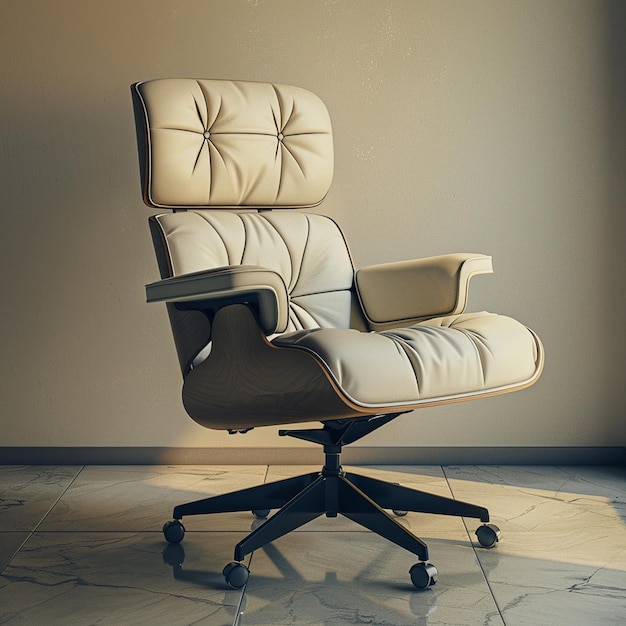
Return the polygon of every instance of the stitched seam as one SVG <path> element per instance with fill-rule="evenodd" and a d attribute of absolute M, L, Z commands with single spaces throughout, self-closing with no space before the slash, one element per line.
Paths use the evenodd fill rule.
<path fill-rule="evenodd" d="M 309 216 L 305 214 L 304 216 L 306 219 L 307 229 L 306 238 L 304 244 L 302 253 L 300 257 L 299 263 L 297 268 L 292 264 L 292 275 L 293 279 L 292 282 L 293 286 L 290 292 L 290 295 L 295 291 L 300 279 L 302 275 L 302 270 L 304 262 L 304 257 L 308 249 L 311 236 L 311 221 Z"/>
<path fill-rule="evenodd" d="M 210 130 L 213 126 L 218 118 L 221 112 L 223 104 L 221 93 L 218 89 L 217 93 L 219 97 L 219 104 L 215 115 L 212 121 L 210 119 L 210 115 L 209 100 L 207 96 L 207 92 L 199 81 L 196 81 L 196 83 L 205 100 L 205 107 L 207 112 L 207 116 L 206 125 L 202 123 L 203 128 L 204 128 L 210 132 Z M 201 123 L 202 119 L 200 115 Z"/>
<path fill-rule="evenodd" d="M 244 233 L 244 242 L 240 259 L 239 264 L 243 266 L 243 260 L 248 247 L 248 231 L 245 220 L 239 215 L 237 215 L 242 225 Z"/>
<path fill-rule="evenodd" d="M 206 130 L 206 125 L 203 119 L 202 113 L 199 106 L 198 102 L 195 97 L 193 95 L 196 111 L 202 127 Z M 200 87 L 201 92 L 203 95 L 205 102 L 205 110 L 206 108 L 208 114 L 208 108 L 206 98 L 206 96 Z M 198 82 L 198 86 L 200 86 L 199 84 Z"/>
<path fill-rule="evenodd" d="M 174 270 L 172 256 L 168 238 L 165 233 L 162 225 L 160 221 L 159 216 L 155 216 L 155 220 L 159 227 L 162 242 L 165 248 L 167 254 L 167 258 L 168 272 L 170 277 L 174 276 Z"/>
<path fill-rule="evenodd" d="M 196 156 L 192 170 L 192 174 L 195 173 L 197 167 L 201 157 L 202 153 L 206 146 L 207 142 L 207 141 L 203 139 L 200 145 L 200 148 Z M 210 154 L 208 156 L 209 168 L 211 167 L 211 163 Z"/>
<path fill-rule="evenodd" d="M 219 100 L 219 104 L 216 112 L 212 120 L 210 118 L 210 112 L 209 101 L 207 93 L 200 82 L 196 81 L 199 89 L 203 96 L 205 103 L 205 107 L 207 114 L 206 124 L 203 123 L 199 110 L 198 112 L 202 126 L 209 134 L 209 138 L 203 141 L 203 146 L 207 144 L 207 151 L 209 178 L 208 185 L 208 198 L 210 203 L 213 192 L 213 182 L 215 178 L 214 173 L 213 159 L 211 157 L 211 146 L 212 146 L 222 162 L 226 166 L 224 159 L 214 143 L 210 139 L 211 130 L 218 118 L 221 112 L 223 104 L 221 93 L 218 90 Z"/>
<path fill-rule="evenodd" d="M 416 389 L 416 397 L 420 399 L 421 393 L 421 387 L 419 378 L 413 360 L 409 354 L 409 347 L 408 342 L 399 336 L 392 333 L 380 333 L 394 342 L 398 351 L 403 354 L 412 370 Z M 423 370 L 424 368 L 423 363 L 421 363 L 421 356 L 417 351 L 413 351 L 415 355 L 415 360 L 419 362 Z"/>
<path fill-rule="evenodd" d="M 299 307 L 295 302 L 292 307 L 291 301 L 290 304 L 290 313 L 289 318 L 293 321 L 295 325 L 297 330 L 305 330 L 305 326 L 302 316 L 301 318 L 302 313 L 306 313 L 310 317 L 316 322 L 315 318 L 303 307 Z M 297 308 L 298 308 L 303 312 L 299 314 Z"/>
<path fill-rule="evenodd" d="M 228 265 L 233 265 L 231 258 L 230 250 L 228 246 L 224 237 L 220 231 L 210 219 L 210 214 L 206 215 L 195 212 L 192 213 L 201 219 L 202 219 L 209 225 L 218 236 L 219 239 L 222 243 L 226 256 Z"/>
<path fill-rule="evenodd" d="M 455 330 L 461 333 L 467 337 L 470 343 L 474 349 L 479 361 L 481 374 L 482 384 L 484 389 L 486 385 L 486 366 L 485 362 L 477 345 L 476 337 L 475 333 L 473 333 L 464 329 L 460 329 L 455 328 Z M 488 351 L 490 350 L 487 345 L 483 343 L 483 344 Z"/>
<path fill-rule="evenodd" d="M 347 293 L 351 292 L 351 288 L 339 288 L 335 289 L 329 289 L 322 291 L 313 292 L 300 294 L 296 296 L 292 296 L 294 300 L 299 300 L 297 299 L 320 295 L 338 293 L 346 292 Z"/>
<path fill-rule="evenodd" d="M 277 201 L 283 186 L 284 166 L 283 152 L 281 146 L 284 147 L 283 143 L 278 139 L 278 135 L 282 133 L 287 122 L 283 123 L 283 117 L 284 117 L 280 98 L 277 90 L 274 84 L 271 85 L 275 97 L 280 117 L 280 124 L 276 117 L 273 107 L 272 110 L 272 116 L 275 124 L 277 141 L 275 155 L 275 164 L 280 157 L 280 162 L 279 166 L 280 170 L 280 174 L 278 179 L 278 183 L 275 195 L 274 202 Z"/>

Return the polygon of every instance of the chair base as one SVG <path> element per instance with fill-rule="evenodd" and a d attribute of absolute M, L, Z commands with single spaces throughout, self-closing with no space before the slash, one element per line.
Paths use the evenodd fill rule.
<path fill-rule="evenodd" d="M 488 523 L 489 514 L 486 508 L 352 473 L 343 471 L 340 462 L 341 447 L 358 439 L 395 418 L 398 414 L 326 423 L 323 429 L 283 431 L 279 434 L 316 442 L 324 446 L 325 464 L 321 471 L 302 475 L 176 506 L 173 512 L 174 520 L 180 521 L 184 516 L 225 512 L 252 511 L 262 517 L 272 509 L 277 512 L 235 546 L 234 561 L 242 562 L 246 555 L 313 520 L 320 516 L 335 517 L 340 514 L 414 554 L 424 563 L 429 559 L 427 545 L 390 515 L 389 510 L 403 513 L 408 511 L 475 518 Z M 166 535 L 167 541 L 176 542 L 182 540 L 183 533 Z"/>

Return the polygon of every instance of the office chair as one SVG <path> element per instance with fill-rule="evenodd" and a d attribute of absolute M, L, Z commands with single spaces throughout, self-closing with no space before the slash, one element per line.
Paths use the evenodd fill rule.
<path fill-rule="evenodd" d="M 133 84 L 144 203 L 163 212 L 148 218 L 162 280 L 146 285 L 148 302 L 166 302 L 183 378 L 182 401 L 189 416 L 204 427 L 242 434 L 256 427 L 320 422 L 320 428 L 282 429 L 278 434 L 320 444 L 325 457 L 321 471 L 177 506 L 162 532 L 169 543 L 181 542 L 185 532 L 181 519 L 191 515 L 248 510 L 267 520 L 236 545 L 233 560 L 223 570 L 227 584 L 243 588 L 250 573 L 242 562 L 246 555 L 320 516 L 344 516 L 418 556 L 419 560 L 409 571 L 412 584 L 425 589 L 437 581 L 437 570 L 429 560 L 427 545 L 394 518 L 409 511 L 477 518 L 483 522 L 476 534 L 480 545 L 491 548 L 501 535 L 484 508 L 343 471 L 340 459 L 342 448 L 414 409 L 492 396 L 529 387 L 540 377 L 544 352 L 537 336 L 516 320 L 492 313 L 465 313 L 470 278 L 493 271 L 490 256 L 462 253 L 377 265 L 355 271 L 345 239 L 334 220 L 305 210 L 322 203 L 333 176 L 333 144 L 329 115 L 322 101 L 309 91 L 288 85 L 226 80 L 160 79 Z"/>

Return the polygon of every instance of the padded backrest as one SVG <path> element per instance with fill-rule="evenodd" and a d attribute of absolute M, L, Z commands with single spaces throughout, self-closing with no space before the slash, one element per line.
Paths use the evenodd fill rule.
<path fill-rule="evenodd" d="M 307 328 L 349 328 L 351 323 L 354 271 L 348 248 L 337 225 L 327 217 L 310 214 L 272 211 L 261 213 L 231 213 L 207 210 L 196 210 L 154 216 L 150 221 L 162 277 L 166 277 L 231 265 L 258 265 L 276 272 L 282 277 L 289 295 L 289 320 L 287 332 Z M 210 325 L 189 311 L 178 311 L 170 306 L 170 314 L 181 365 L 184 373 L 210 341 Z"/>
<path fill-rule="evenodd" d="M 232 208 L 309 207 L 319 204 L 329 190 L 333 171 L 333 151 L 331 125 L 326 107 L 316 95 L 304 89 L 285 85 L 242 81 L 181 79 L 160 79 L 138 83 L 133 88 L 138 119 L 144 126 L 145 163 L 143 181 L 144 199 L 149 206 L 161 208 L 216 207 Z"/>

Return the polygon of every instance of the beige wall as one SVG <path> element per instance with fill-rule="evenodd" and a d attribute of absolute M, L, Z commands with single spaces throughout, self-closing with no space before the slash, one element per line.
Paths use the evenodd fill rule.
<path fill-rule="evenodd" d="M 494 255 L 496 274 L 474 280 L 470 306 L 511 314 L 533 327 L 545 341 L 547 360 L 544 376 L 532 390 L 495 399 L 424 411 L 399 420 L 363 442 L 380 446 L 626 446 L 624 364 L 624 157 L 623 10 L 619 3 L 584 1 L 258 0 L 2 0 L 0 27 L 1 134 L 0 139 L 2 294 L 0 400 L 0 446 L 278 446 L 275 429 L 260 429 L 244 439 L 202 429 L 186 418 L 180 404 L 180 379 L 164 308 L 144 304 L 143 284 L 158 278 L 147 227 L 148 210 L 141 202 L 129 84 L 136 80 L 170 76 L 252 79 L 298 84 L 317 92 L 328 105 L 334 122 L 337 164 L 333 189 L 321 210 L 342 223 L 358 265 L 457 251 L 480 251 Z"/>

